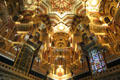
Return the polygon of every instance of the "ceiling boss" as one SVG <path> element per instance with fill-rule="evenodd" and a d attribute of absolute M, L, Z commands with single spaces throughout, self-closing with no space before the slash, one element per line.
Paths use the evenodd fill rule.
<path fill-rule="evenodd" d="M 61 13 L 65 12 L 66 11 L 70 11 L 72 7 L 72 6 L 75 2 L 75 0 L 50 0 L 51 6 L 52 4 L 53 11 L 57 11 Z"/>

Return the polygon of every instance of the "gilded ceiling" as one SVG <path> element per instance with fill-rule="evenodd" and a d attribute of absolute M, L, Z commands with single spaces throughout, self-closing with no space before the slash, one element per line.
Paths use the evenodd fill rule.
<path fill-rule="evenodd" d="M 86 57 L 88 57 L 87 51 L 95 46 L 99 46 L 101 48 L 100 46 L 103 46 L 110 48 L 112 44 L 111 42 L 113 39 L 113 44 L 116 40 L 115 41 L 113 38 L 109 38 L 111 33 L 109 32 L 112 32 L 117 35 L 117 29 L 119 28 L 114 28 L 114 25 L 119 26 L 119 17 L 120 10 L 118 10 L 120 3 L 119 5 L 117 1 L 109 0 L 15 0 L 12 2 L 9 0 L 7 1 L 3 1 L 4 4 L 0 4 L 0 8 L 2 17 L 0 15 L 0 23 L 7 23 L 0 30 L 0 36 L 4 37 L 4 38 L 0 40 L 5 43 L 2 44 L 9 44 L 12 46 L 7 45 L 7 49 L 5 45 L 4 47 L 5 51 L 10 50 L 10 54 L 5 54 L 8 56 L 14 61 L 15 61 L 14 65 L 15 67 L 26 66 L 27 64 L 24 60 L 25 59 L 30 59 L 29 56 L 31 56 L 35 59 L 33 62 L 32 70 L 33 70 L 44 75 L 49 72 L 47 76 L 53 79 L 63 80 L 64 79 L 68 79 L 76 75 L 90 71 L 89 70 L 89 69 Z M 27 53 L 21 61 L 22 62 L 26 65 L 22 65 L 22 63 L 19 63 L 19 57 L 22 57 L 17 54 L 21 54 L 24 55 L 26 51 L 26 53 Z M 32 50 L 35 54 L 32 56 Z M 114 47 L 118 47 L 117 43 Z M 10 34 L 6 34 L 10 32 L 12 33 Z M 114 36 L 118 37 L 119 40 L 119 36 Z M 27 66 L 26 69 L 28 70 Z M 9 28 L 6 27 L 9 26 Z"/>
<path fill-rule="evenodd" d="M 25 3 L 25 6 L 26 10 L 30 10 L 35 11 L 39 14 L 49 14 L 52 25 L 55 26 L 57 23 L 64 22 L 64 24 L 70 26 L 72 18 L 73 18 L 74 14 L 83 15 L 85 14 L 85 10 L 84 7 L 85 7 L 81 1 L 79 0 L 40 0 L 32 2 L 32 0 L 31 0 L 27 1 L 27 0 L 23 3 Z M 29 2 L 31 1 L 31 3 Z"/>
<path fill-rule="evenodd" d="M 50 0 L 51 6 L 52 4 L 52 9 L 53 11 L 57 11 L 61 13 L 68 12 L 70 12 L 72 10 L 74 3 L 75 5 L 76 0 Z"/>

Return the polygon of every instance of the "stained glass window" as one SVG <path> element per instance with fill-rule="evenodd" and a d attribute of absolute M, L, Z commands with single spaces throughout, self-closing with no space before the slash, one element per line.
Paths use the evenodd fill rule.
<path fill-rule="evenodd" d="M 105 70 L 105 64 L 104 59 L 100 51 L 96 49 L 92 50 L 89 52 L 91 66 L 93 73 L 100 72 L 104 70 Z"/>

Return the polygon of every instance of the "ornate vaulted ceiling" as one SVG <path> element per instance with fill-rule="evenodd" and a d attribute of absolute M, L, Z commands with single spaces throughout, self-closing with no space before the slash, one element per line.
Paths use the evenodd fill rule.
<path fill-rule="evenodd" d="M 81 46 L 85 48 L 86 50 L 87 51 L 89 46 L 91 46 L 92 44 L 88 45 L 90 43 L 95 42 L 97 46 L 99 43 L 103 46 L 105 46 L 111 49 L 110 47 L 112 44 L 109 39 L 109 35 L 107 31 L 112 29 L 114 33 L 118 34 L 117 33 L 117 29 L 111 24 L 115 22 L 119 23 L 119 18 L 118 20 L 119 14 L 119 10 L 115 7 L 119 7 L 118 1 L 106 0 L 12 0 L 14 1 L 8 0 L 2 0 L 0 4 L 0 23 L 6 23 L 2 29 L 0 29 L 0 40 L 0 41 L 4 43 L 0 44 L 1 45 L 6 44 L 10 44 L 11 46 L 8 45 L 3 47 L 6 51 L 10 50 L 10 54 L 2 54 L 6 56 L 7 56 L 15 62 L 14 66 L 16 66 L 17 62 L 16 55 L 18 55 L 22 51 L 24 52 L 24 47 L 26 50 L 26 45 L 29 46 L 28 51 L 35 50 L 35 59 L 33 63 L 32 70 L 33 70 L 44 75 L 48 72 L 50 72 L 48 76 L 54 79 L 67 79 L 72 77 L 75 75 L 81 74 L 89 71 L 89 66 L 86 59 L 85 60 L 85 56 L 89 56 L 85 53 L 83 53 Z M 10 32 L 12 32 L 10 34 L 6 35 L 6 34 Z M 114 25 L 119 26 L 119 24 Z M 3 40 L 1 37 L 4 37 Z M 83 46 L 87 45 L 88 47 Z M 8 30 L 7 26 L 9 26 Z M 118 46 L 117 44 L 114 46 Z M 2 30 L 3 28 L 4 32 Z M 28 56 L 23 56 L 26 57 Z"/>
<path fill-rule="evenodd" d="M 68 1 L 64 0 L 38 0 L 34 1 L 30 0 L 30 1 L 27 2 L 27 0 L 25 0 L 24 4 L 26 9 L 26 10 L 30 10 L 35 11 L 39 14 L 49 14 L 51 22 L 52 25 L 54 26 L 59 23 L 62 22 L 64 22 L 64 24 L 70 26 L 71 23 L 73 18 L 74 14 L 80 15 L 84 15 L 86 11 L 85 12 L 85 7 L 83 2 L 79 0 L 74 0 L 76 1 L 72 0 L 66 0 Z M 30 2 L 31 1 L 31 4 Z"/>

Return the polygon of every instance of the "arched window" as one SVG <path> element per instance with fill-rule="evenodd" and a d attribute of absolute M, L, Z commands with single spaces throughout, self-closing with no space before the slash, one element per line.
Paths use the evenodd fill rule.
<path fill-rule="evenodd" d="M 98 49 L 94 49 L 90 51 L 89 54 L 91 67 L 93 73 L 100 72 L 106 69 L 104 59 L 101 53 Z"/>

